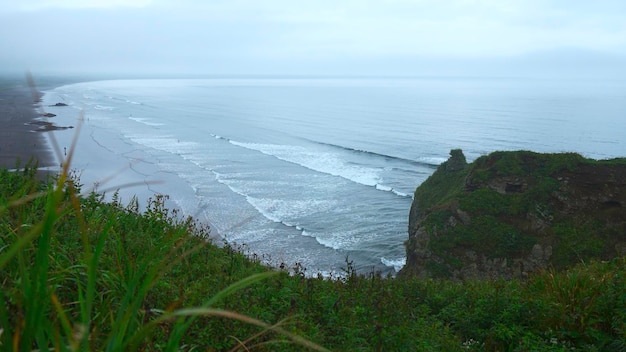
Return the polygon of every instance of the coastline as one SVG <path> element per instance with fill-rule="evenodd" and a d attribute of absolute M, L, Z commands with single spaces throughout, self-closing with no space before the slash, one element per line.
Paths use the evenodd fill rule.
<path fill-rule="evenodd" d="M 195 190 L 175 173 L 164 171 L 159 165 L 162 161 L 148 153 L 116 133 L 104 128 L 83 107 L 77 106 L 71 101 L 66 101 L 64 97 L 57 89 L 67 84 L 77 84 L 76 80 L 42 88 L 43 95 L 41 104 L 47 111 L 56 114 L 49 121 L 54 121 L 54 127 L 42 133 L 45 145 L 52 147 L 52 140 L 58 145 L 60 154 L 51 153 L 53 165 L 49 170 L 58 170 L 75 141 L 75 148 L 70 167 L 72 173 L 80 179 L 82 195 L 94 191 L 102 195 L 105 201 L 115 200 L 126 206 L 136 200 L 140 211 L 146 210 L 149 199 L 166 196 L 163 200 L 167 209 L 175 211 L 180 219 L 190 216 L 200 224 L 211 226 L 210 237 L 217 244 L 221 244 L 221 236 L 198 205 Z"/>
<path fill-rule="evenodd" d="M 0 82 L 0 126 L 0 167 L 9 168 L 25 165 L 31 158 L 37 161 L 39 167 L 49 167 L 54 165 L 54 157 L 43 134 L 38 132 L 55 128 L 51 121 L 43 120 L 48 118 L 39 115 L 31 92 L 24 82 L 21 85 L 19 81 L 2 78 Z"/>
<path fill-rule="evenodd" d="M 82 79 L 72 79 L 46 78 L 35 85 L 37 95 L 34 96 L 25 78 L 18 76 L 0 76 L 0 148 L 0 168 L 13 169 L 17 167 L 22 168 L 31 160 L 35 160 L 41 180 L 47 175 L 57 173 L 65 155 L 56 155 L 50 139 L 55 138 L 62 152 L 68 149 L 76 131 L 73 127 L 78 123 L 77 110 L 53 105 L 61 101 L 53 93 L 51 97 L 46 94 L 59 86 L 78 82 Z M 211 227 L 211 236 L 216 244 L 220 244 L 220 236 L 205 216 L 193 206 L 195 195 L 192 189 L 176 176 L 159 170 L 157 166 L 158 161 L 145 154 L 132 149 L 121 155 L 112 152 L 104 144 L 120 142 L 116 136 L 101 136 L 97 139 L 94 129 L 86 121 L 78 139 L 78 151 L 74 156 L 71 169 L 85 184 L 84 192 L 96 191 L 103 193 L 106 200 L 111 200 L 114 193 L 119 193 L 120 201 L 127 203 L 136 198 L 142 211 L 146 208 L 148 199 L 167 194 L 165 202 L 169 209 L 178 209 L 180 216 L 191 216 L 198 221 Z"/>

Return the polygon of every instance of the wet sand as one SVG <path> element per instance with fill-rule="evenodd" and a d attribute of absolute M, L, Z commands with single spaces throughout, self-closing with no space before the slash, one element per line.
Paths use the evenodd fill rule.
<path fill-rule="evenodd" d="M 53 121 L 49 121 L 54 117 L 41 117 L 30 89 L 23 83 L 13 81 L 1 80 L 0 85 L 0 167 L 7 168 L 13 168 L 17 165 L 24 166 L 31 158 L 37 160 L 40 167 L 52 166 L 55 162 L 52 153 L 47 144 L 44 136 L 38 132 L 55 128 Z"/>
<path fill-rule="evenodd" d="M 91 120 L 88 112 L 82 113 L 71 101 L 65 101 L 63 95 L 51 88 L 43 89 L 46 93 L 42 100 L 46 112 L 58 115 L 44 121 L 53 121 L 56 127 L 52 131 L 41 133 L 49 146 L 54 139 L 59 148 L 59 154 L 53 157 L 55 165 L 49 168 L 50 171 L 58 171 L 60 163 L 65 163 L 70 150 L 74 151 L 70 165 L 71 173 L 80 178 L 83 194 L 87 194 L 93 190 L 104 195 L 105 200 L 110 201 L 115 196 L 123 205 L 135 198 L 139 201 L 140 210 L 145 210 L 148 198 L 154 198 L 158 195 L 167 195 L 171 198 L 166 203 L 167 209 L 180 209 L 180 215 L 190 215 L 202 222 L 209 222 L 202 210 L 198 205 L 195 190 L 175 173 L 163 170 L 159 165 L 160 160 L 147 150 L 127 139 L 117 131 L 109 129 L 103 124 Z M 54 106 L 65 102 L 70 106 Z M 72 129 L 63 129 L 63 127 L 76 126 Z M 83 113 L 84 118 L 80 121 Z"/>
<path fill-rule="evenodd" d="M 180 210 L 179 217 L 190 215 L 205 224 L 208 220 L 197 205 L 195 190 L 174 174 L 162 171 L 158 166 L 159 160 L 137 147 L 123 140 L 117 135 L 91 124 L 87 116 L 80 130 L 71 127 L 79 125 L 79 110 L 65 106 L 54 106 L 62 102 L 52 91 L 54 87 L 68 83 L 65 81 L 57 80 L 46 85 L 38 85 L 39 90 L 48 92 L 38 103 L 28 87 L 25 79 L 6 79 L 0 76 L 0 168 L 15 168 L 19 159 L 21 167 L 31 158 L 38 160 L 42 177 L 50 173 L 57 173 L 65 159 L 75 137 L 78 136 L 75 153 L 70 168 L 73 175 L 80 177 L 83 194 L 87 194 L 93 190 L 103 194 L 105 200 L 111 200 L 115 195 L 121 203 L 126 204 L 134 199 L 138 200 L 140 211 L 146 209 L 148 199 L 160 195 L 167 194 L 171 198 L 165 202 L 167 208 Z M 59 155 L 54 154 L 50 142 L 53 138 L 59 147 Z M 49 117 L 42 116 L 43 113 L 55 114 Z M 218 236 L 215 230 L 211 236 Z"/>

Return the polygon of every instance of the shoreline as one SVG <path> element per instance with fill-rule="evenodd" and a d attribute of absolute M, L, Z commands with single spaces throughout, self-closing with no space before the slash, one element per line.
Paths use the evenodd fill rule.
<path fill-rule="evenodd" d="M 77 122 L 68 121 L 64 105 L 56 105 L 59 101 L 50 102 L 53 97 L 45 97 L 46 93 L 61 85 L 75 83 L 80 80 L 58 80 L 36 85 L 36 96 L 34 96 L 25 78 L 0 76 L 0 168 L 13 169 L 22 169 L 32 160 L 37 169 L 41 179 L 59 172 L 64 156 L 56 154 L 50 140 L 54 132 L 62 151 L 75 134 L 74 126 Z M 211 227 L 211 237 L 217 245 L 221 245 L 219 233 L 206 218 L 197 212 L 185 212 L 185 206 L 178 203 L 183 196 L 193 199 L 195 195 L 185 188 L 177 177 L 160 171 L 156 167 L 157 161 L 144 154 L 134 155 L 115 156 L 108 149 L 96 144 L 89 126 L 83 125 L 82 138 L 78 140 L 83 152 L 75 154 L 72 170 L 83 176 L 87 184 L 85 189 L 101 192 L 109 198 L 118 191 L 124 205 L 135 197 L 144 211 L 149 198 L 154 198 L 159 195 L 167 195 L 169 199 L 165 201 L 171 209 L 177 209 L 185 215 Z M 113 176 L 113 185 L 98 184 L 104 175 Z M 59 132 L 68 137 L 60 137 Z"/>
<path fill-rule="evenodd" d="M 48 170 L 58 170 L 60 164 L 65 163 L 65 158 L 75 140 L 75 150 L 71 162 L 70 169 L 81 181 L 83 195 L 93 191 L 102 195 L 106 201 L 116 200 L 126 206 L 132 201 L 137 200 L 140 212 L 146 210 L 148 200 L 161 196 L 167 196 L 164 203 L 169 210 L 176 210 L 181 221 L 189 216 L 199 223 L 211 227 L 210 236 L 214 243 L 220 245 L 222 240 L 218 231 L 197 204 L 197 196 L 194 189 L 176 174 L 159 167 L 160 159 L 143 150 L 121 136 L 98 124 L 97 119 L 91 120 L 89 112 L 74 105 L 73 101 L 67 101 L 56 89 L 75 82 L 70 82 L 54 87 L 43 89 L 42 105 L 46 112 L 57 114 L 50 121 L 54 121 L 54 128 L 43 130 L 41 134 L 45 139 L 45 144 L 52 148 L 54 142 L 58 146 L 60 155 L 52 154 L 53 166 Z M 85 117 L 80 122 L 81 114 Z"/>
<path fill-rule="evenodd" d="M 23 167 L 32 159 L 36 161 L 39 167 L 49 167 L 54 165 L 54 156 L 44 136 L 38 131 L 43 131 L 42 127 L 46 129 L 56 128 L 53 122 L 46 121 L 47 117 L 40 116 L 35 100 L 30 90 L 25 83 L 21 84 L 18 80 L 13 81 L 2 78 L 0 82 L 0 126 L 0 167 L 8 168 Z"/>
<path fill-rule="evenodd" d="M 7 168 L 23 167 L 32 160 L 38 165 L 38 170 L 44 173 L 58 165 L 54 151 L 44 132 L 74 128 L 71 126 L 61 126 L 56 123 L 55 118 L 56 114 L 52 113 L 48 107 L 43 104 L 44 91 L 51 89 L 60 85 L 75 81 L 77 79 L 70 80 L 51 77 L 47 77 L 40 81 L 28 83 L 29 77 L 10 75 L 0 76 L 0 127 L 0 167 Z"/>

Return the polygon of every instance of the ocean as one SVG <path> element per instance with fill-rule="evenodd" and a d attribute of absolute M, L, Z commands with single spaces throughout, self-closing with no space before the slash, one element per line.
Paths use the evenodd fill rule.
<path fill-rule="evenodd" d="M 461 148 L 469 161 L 493 151 L 522 149 L 540 152 L 578 152 L 584 156 L 601 159 L 626 156 L 626 81 L 504 78 L 217 78 L 209 79 L 159 79 L 98 81 L 64 85 L 45 92 L 44 106 L 64 102 L 68 107 L 45 107 L 57 115 L 52 121 L 59 125 L 76 125 L 82 110 L 84 121 L 73 166 L 85 185 L 99 185 L 107 177 L 132 173 L 134 177 L 119 176 L 118 183 L 166 180 L 163 184 L 146 185 L 152 191 L 169 194 L 171 200 L 183 213 L 209 223 L 218 237 L 271 265 L 293 267 L 296 263 L 310 275 L 340 276 L 349 263 L 360 272 L 378 271 L 393 274 L 404 265 L 408 218 L 413 192 L 448 156 L 450 149 Z M 59 145 L 59 153 L 66 154 L 75 130 L 49 132 Z M 126 171 L 115 171 L 120 164 Z"/>

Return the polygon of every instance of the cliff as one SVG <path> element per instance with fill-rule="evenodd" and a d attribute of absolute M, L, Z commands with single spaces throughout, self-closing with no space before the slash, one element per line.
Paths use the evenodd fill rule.
<path fill-rule="evenodd" d="M 522 278 L 535 271 L 549 267 L 559 269 L 594 258 L 603 260 L 626 255 L 626 158 L 607 160 L 591 160 L 574 153 L 554 154 L 541 154 L 527 151 L 497 152 L 479 158 L 471 164 L 467 164 L 461 150 L 452 150 L 450 159 L 442 164 L 431 177 L 416 189 L 409 217 L 409 238 L 406 243 L 407 261 L 399 276 L 444 277 L 455 279 L 480 278 Z"/>

